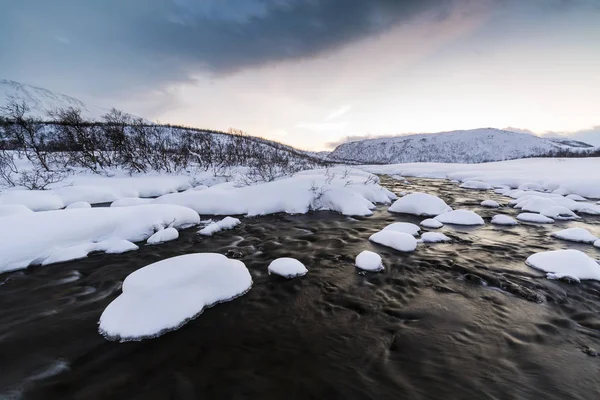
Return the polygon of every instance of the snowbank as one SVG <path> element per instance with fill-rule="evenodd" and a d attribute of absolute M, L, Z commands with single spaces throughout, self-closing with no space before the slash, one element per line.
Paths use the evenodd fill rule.
<path fill-rule="evenodd" d="M 568 220 L 577 219 L 581 218 L 567 208 L 562 206 L 553 206 L 546 208 L 542 209 L 541 214 L 547 217 L 560 220 Z"/>
<path fill-rule="evenodd" d="M 128 198 L 123 198 L 115 201 L 111 203 L 110 207 L 125 207 L 138 205 L 145 204 L 149 204 L 153 202 L 153 199 L 145 198 L 136 198 L 126 197 Z"/>
<path fill-rule="evenodd" d="M 503 225 L 510 226 L 517 225 L 518 223 L 515 219 L 507 215 L 503 215 L 499 214 L 501 215 L 496 215 L 492 218 L 491 223 L 497 225 Z"/>
<path fill-rule="evenodd" d="M 147 244 L 152 245 L 160 244 L 169 241 L 175 240 L 179 237 L 179 233 L 176 229 L 172 227 L 167 227 L 169 228 L 159 230 L 147 239 Z"/>
<path fill-rule="evenodd" d="M 381 256 L 376 253 L 369 251 L 365 250 L 358 255 L 355 260 L 355 266 L 361 270 L 370 271 L 374 271 L 374 272 L 383 270 L 384 268 Z"/>
<path fill-rule="evenodd" d="M 581 228 L 569 228 L 551 234 L 553 237 L 565 240 L 584 243 L 592 244 L 598 240 L 599 238 L 590 233 L 587 229 Z"/>
<path fill-rule="evenodd" d="M 0 272 L 24 268 L 32 264 L 48 264 L 48 258 L 66 249 L 81 246 L 76 252 L 79 257 L 86 245 L 95 244 L 109 240 L 126 240 L 130 242 L 137 242 L 145 240 L 159 230 L 169 226 L 180 229 L 199 224 L 200 218 L 195 211 L 181 206 L 161 205 L 142 205 L 128 208 L 100 208 L 61 210 L 11 215 L 0 218 L 0 226 L 10 227 L 10 233 L 0 243 Z M 60 261 L 66 261 L 63 256 Z M 91 251 L 97 251 L 93 247 Z"/>
<path fill-rule="evenodd" d="M 547 217 L 540 214 L 532 213 L 521 213 L 517 216 L 517 220 L 524 222 L 535 223 L 551 224 L 555 222 L 553 219 Z"/>
<path fill-rule="evenodd" d="M 206 253 L 202 254 L 189 254 L 167 259 L 151 264 L 132 273 L 124 281 L 122 287 L 123 293 L 107 306 L 99 319 L 99 332 L 109 339 L 125 341 L 154 337 L 179 328 L 197 316 L 206 308 L 221 302 L 229 301 L 246 293 L 252 287 L 252 280 L 249 271 L 241 261 L 229 259 L 221 254 Z"/>
<path fill-rule="evenodd" d="M 416 225 L 411 223 L 401 222 L 397 222 L 389 225 L 383 228 L 383 230 L 390 230 L 398 232 L 402 232 L 407 233 L 413 236 L 417 236 L 419 234 L 420 230 L 419 226 Z"/>
<path fill-rule="evenodd" d="M 81 201 L 79 202 L 75 202 L 70 204 L 66 206 L 66 209 L 85 208 L 91 208 L 91 204 L 87 202 Z"/>
<path fill-rule="evenodd" d="M 0 217 L 17 214 L 25 214 L 32 213 L 33 211 L 27 207 L 23 205 L 19 204 L 12 204 L 8 205 L 0 205 Z"/>
<path fill-rule="evenodd" d="M 436 232 L 426 232 L 421 235 L 421 241 L 424 243 L 433 243 L 446 242 L 451 241 L 451 238 L 450 238 L 442 233 Z"/>
<path fill-rule="evenodd" d="M 197 232 L 202 235 L 210 236 L 215 233 L 224 230 L 232 229 L 242 223 L 239 219 L 231 217 L 226 217 L 220 221 L 211 223 L 202 229 Z"/>
<path fill-rule="evenodd" d="M 198 191 L 190 191 L 162 196 L 154 202 L 164 204 L 179 204 L 196 210 L 199 214 L 214 215 L 243 215 L 254 216 L 283 212 L 302 215 L 310 210 L 333 210 L 345 215 L 355 215 L 364 216 L 371 215 L 376 203 L 388 203 L 397 197 L 389 191 L 379 186 L 377 178 L 360 170 L 336 168 L 338 169 L 304 171 L 293 176 L 266 183 L 236 188 L 231 185 L 219 185 Z"/>
<path fill-rule="evenodd" d="M 481 202 L 480 204 L 482 207 L 493 208 L 498 208 L 500 207 L 499 203 L 493 200 L 488 199 Z"/>
<path fill-rule="evenodd" d="M 600 280 L 600 265 L 593 259 L 581 251 L 569 249 L 565 250 L 549 251 L 535 254 L 529 257 L 525 263 L 530 266 L 548 273 L 547 277 L 552 279 L 569 278 L 579 281 L 587 279 Z"/>
<path fill-rule="evenodd" d="M 420 225 L 426 228 L 433 229 L 437 229 L 442 227 L 444 225 L 441 222 L 430 218 L 431 219 L 426 219 L 420 222 Z"/>
<path fill-rule="evenodd" d="M 285 258 L 279 258 L 271 262 L 268 268 L 268 274 L 275 274 L 287 278 L 293 278 L 303 276 L 308 272 L 307 268 L 297 259 L 284 257 Z"/>
<path fill-rule="evenodd" d="M 484 225 L 485 223 L 483 219 L 479 215 L 472 211 L 468 210 L 454 210 L 441 214 L 434 218 L 436 220 L 445 224 L 464 225 Z"/>
<path fill-rule="evenodd" d="M 398 232 L 391 230 L 382 230 L 370 236 L 369 240 L 384 246 L 390 247 L 396 250 L 403 252 L 411 252 L 415 250 L 417 246 L 417 240 L 411 235 L 407 233 L 402 232 Z"/>
<path fill-rule="evenodd" d="M 407 195 L 395 201 L 389 209 L 390 212 L 410 214 L 422 216 L 436 216 L 445 212 L 453 210 L 441 199 L 432 195 L 424 193 L 416 192 Z"/>
<path fill-rule="evenodd" d="M 55 210 L 60 209 L 65 207 L 65 204 L 61 198 L 50 191 L 40 190 L 7 190 L 0 193 L 0 205 L 22 205 L 33 211 Z"/>

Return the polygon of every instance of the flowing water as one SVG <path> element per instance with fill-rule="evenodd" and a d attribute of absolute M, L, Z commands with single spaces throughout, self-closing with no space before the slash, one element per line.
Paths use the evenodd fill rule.
<path fill-rule="evenodd" d="M 578 245 L 549 237 L 551 231 L 581 225 L 600 235 L 600 217 L 585 217 L 579 222 L 561 222 L 552 226 L 520 225 L 516 227 L 499 227 L 488 224 L 494 213 L 517 214 L 513 209 L 490 210 L 479 207 L 480 200 L 491 198 L 507 204 L 508 199 L 489 192 L 467 191 L 445 181 L 414 179 L 408 186 L 392 180 L 383 181 L 392 191 L 425 191 L 440 196 L 453 207 L 472 209 L 484 217 L 488 225 L 477 228 L 443 227 L 440 231 L 454 239 L 450 244 L 420 244 L 415 253 L 405 254 L 368 242 L 368 236 L 396 220 L 417 223 L 424 218 L 391 214 L 381 205 L 372 217 L 352 218 L 329 212 L 244 218 L 241 226 L 205 238 L 193 229 L 182 232 L 178 240 L 158 246 L 140 246 L 140 250 L 120 255 L 92 255 L 86 259 L 0 275 L 0 397 L 52 399 L 124 398 L 129 399 L 499 399 L 600 399 L 600 330 L 600 282 L 587 281 L 580 284 L 549 280 L 541 273 L 524 265 L 525 258 L 538 251 L 575 247 L 598 259 L 600 251 L 589 245 Z M 106 341 L 97 331 L 97 322 L 104 308 L 120 293 L 120 284 L 130 272 L 158 260 L 192 252 L 216 252 L 240 258 L 251 271 L 255 285 L 245 296 L 209 309 L 182 328 L 155 339 L 124 343 Z M 286 256 L 298 258 L 310 269 L 307 276 L 291 280 L 267 275 L 266 270 L 271 259 Z M 383 256 L 386 269 L 380 273 L 360 273 L 353 265 L 355 255 L 368 248 Z"/>

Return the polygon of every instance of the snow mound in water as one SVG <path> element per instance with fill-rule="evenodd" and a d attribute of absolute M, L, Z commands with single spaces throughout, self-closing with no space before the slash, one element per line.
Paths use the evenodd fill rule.
<path fill-rule="evenodd" d="M 64 248 L 60 248 L 50 253 L 41 263 L 43 265 L 47 265 L 55 263 L 70 261 L 80 259 L 87 257 L 89 253 L 96 252 L 104 252 L 110 254 L 118 254 L 140 249 L 137 245 L 126 240 L 111 239 L 94 243 L 84 243 Z"/>
<path fill-rule="evenodd" d="M 499 208 L 499 203 L 493 200 L 489 200 L 489 199 L 481 202 L 480 204 L 482 207 L 495 208 Z"/>
<path fill-rule="evenodd" d="M 33 211 L 27 207 L 23 205 L 19 204 L 12 204 L 8 205 L 0 205 L 0 217 L 17 214 L 26 214 L 33 213 Z"/>
<path fill-rule="evenodd" d="M 590 233 L 587 229 L 581 228 L 570 228 L 550 234 L 554 237 L 565 240 L 571 241 L 591 244 L 599 240 L 599 238 Z"/>
<path fill-rule="evenodd" d="M 390 230 L 398 232 L 402 232 L 407 233 L 411 235 L 416 236 L 419 234 L 420 230 L 419 226 L 416 225 L 411 223 L 402 222 L 398 222 L 389 225 L 382 229 L 385 230 Z"/>
<path fill-rule="evenodd" d="M 525 222 L 534 223 L 539 223 L 550 224 L 556 222 L 552 219 L 547 217 L 540 214 L 532 213 L 522 213 L 517 216 L 517 220 Z"/>
<path fill-rule="evenodd" d="M 213 234 L 223 230 L 231 229 L 242 223 L 239 219 L 231 217 L 226 217 L 220 221 L 211 223 L 199 231 L 197 232 L 202 235 L 209 236 L 213 235 Z"/>
<path fill-rule="evenodd" d="M 473 180 L 469 180 L 464 182 L 459 186 L 460 188 L 478 190 L 487 190 L 492 189 L 492 186 L 487 183 L 479 181 Z"/>
<path fill-rule="evenodd" d="M 435 216 L 453 210 L 441 199 L 432 195 L 424 193 L 416 192 L 407 195 L 395 201 L 389 209 L 390 212 L 410 214 L 424 216 Z"/>
<path fill-rule="evenodd" d="M 271 262 L 268 268 L 268 274 L 275 274 L 287 278 L 293 278 L 302 276 L 306 275 L 308 271 L 306 267 L 297 259 L 284 257 L 285 258 L 279 258 Z"/>
<path fill-rule="evenodd" d="M 566 196 L 566 198 L 571 200 L 578 201 L 586 201 L 588 200 L 584 197 L 576 194 L 570 194 Z"/>
<path fill-rule="evenodd" d="M 594 246 L 600 248 L 600 239 L 598 240 L 595 242 L 594 241 Z"/>
<path fill-rule="evenodd" d="M 567 208 L 562 206 L 552 206 L 541 210 L 541 214 L 547 217 L 560 220 L 569 220 L 577 219 L 581 218 L 573 212 Z"/>
<path fill-rule="evenodd" d="M 153 199 L 143 198 L 123 198 L 115 201 L 111 203 L 110 207 L 125 207 L 139 205 L 152 203 Z"/>
<path fill-rule="evenodd" d="M 492 224 L 499 225 L 513 226 L 518 224 L 517 220 L 507 215 L 496 215 L 492 218 L 491 222 Z"/>
<path fill-rule="evenodd" d="M 446 242 L 451 241 L 451 238 L 450 238 L 442 233 L 436 232 L 426 232 L 421 235 L 421 241 L 424 243 L 433 243 Z"/>
<path fill-rule="evenodd" d="M 485 223 L 483 219 L 479 215 L 472 211 L 466 210 L 454 210 L 437 216 L 435 219 L 445 224 L 464 225 L 484 225 Z"/>
<path fill-rule="evenodd" d="M 146 240 L 158 229 L 169 227 L 181 229 L 198 224 L 200 219 L 196 212 L 186 207 L 167 205 L 142 205 L 128 208 L 100 208 L 60 210 L 11 215 L 0 218 L 2 226 L 11 226 L 10 234 L 0 240 L 0 272 L 25 268 L 31 264 L 49 264 L 52 259 L 45 261 L 49 257 L 73 246 L 84 246 L 109 240 L 126 240 L 130 242 L 138 242 Z"/>
<path fill-rule="evenodd" d="M 365 250 L 358 255 L 355 260 L 355 266 L 360 269 L 367 271 L 380 271 L 384 269 L 381 256 L 374 252 Z"/>
<path fill-rule="evenodd" d="M 152 245 L 158 244 L 170 241 L 175 240 L 179 237 L 179 232 L 175 228 L 170 227 L 160 230 L 155 233 L 147 240 L 147 244 Z"/>
<path fill-rule="evenodd" d="M 426 228 L 433 229 L 437 229 L 442 227 L 443 225 L 441 222 L 430 218 L 431 219 L 426 219 L 422 221 L 421 221 L 420 225 Z"/>
<path fill-rule="evenodd" d="M 91 204 L 87 202 L 81 201 L 77 202 L 75 202 L 68 205 L 67 205 L 65 209 L 85 208 L 91 208 Z"/>
<path fill-rule="evenodd" d="M 252 280 L 249 271 L 241 261 L 229 259 L 221 254 L 205 253 L 201 254 L 189 254 L 166 259 L 146 266 L 127 276 L 122 285 L 122 294 L 109 304 L 100 317 L 99 324 L 99 332 L 110 340 L 127 341 L 155 337 L 178 328 L 197 316 L 206 308 L 221 302 L 229 301 L 246 293 L 252 287 Z"/>
<path fill-rule="evenodd" d="M 370 236 L 369 240 L 387 247 L 390 247 L 396 250 L 403 252 L 411 252 L 415 250 L 417 246 L 417 240 L 411 235 L 407 233 L 402 232 L 398 232 L 391 230 L 382 230 Z"/>
<path fill-rule="evenodd" d="M 581 251 L 569 249 L 569 250 L 548 251 L 534 254 L 527 259 L 526 263 L 530 266 L 548 273 L 547 277 L 551 279 L 570 278 L 578 281 L 587 279 L 600 280 L 600 265 L 593 259 Z"/>

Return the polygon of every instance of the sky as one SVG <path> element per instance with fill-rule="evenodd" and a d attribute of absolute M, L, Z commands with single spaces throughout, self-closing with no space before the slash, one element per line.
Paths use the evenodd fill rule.
<path fill-rule="evenodd" d="M 567 134 L 600 142 L 600 0 L 87 0 L 0 0 L 0 78 L 15 80 L 71 95 L 98 106 L 116 107 L 151 120 L 222 130 L 236 129 L 310 150 L 327 150 L 344 141 L 360 138 L 487 127 L 511 128 L 549 135 Z"/>

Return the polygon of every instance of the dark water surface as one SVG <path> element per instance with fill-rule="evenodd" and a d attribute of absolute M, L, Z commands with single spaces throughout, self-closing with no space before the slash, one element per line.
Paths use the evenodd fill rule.
<path fill-rule="evenodd" d="M 549 232 L 568 227 L 583 226 L 600 235 L 600 217 L 584 217 L 582 222 L 558 223 L 552 226 L 495 227 L 488 222 L 495 213 L 518 214 L 512 209 L 489 210 L 477 206 L 482 199 L 492 198 L 506 204 L 509 199 L 487 192 L 468 191 L 444 181 L 414 179 L 409 186 L 386 179 L 385 184 L 395 192 L 420 190 L 441 196 L 454 208 L 464 207 L 480 213 L 488 223 L 484 228 L 447 227 L 438 230 L 453 238 L 453 243 L 420 245 L 414 253 L 405 254 L 368 242 L 368 236 L 390 223 L 400 221 L 417 223 L 424 218 L 390 214 L 382 205 L 371 218 L 349 218 L 328 211 L 297 216 L 279 215 L 244 219 L 239 227 L 206 238 L 196 234 L 196 228 L 181 232 L 179 240 L 158 246 L 140 246 L 140 250 L 120 255 L 92 255 L 86 259 L 0 275 L 0 397 L 52 399 L 124 398 L 129 399 L 510 399 L 600 399 L 600 336 L 600 283 L 589 281 L 579 284 L 547 280 L 543 274 L 524 265 L 525 259 L 534 252 L 563 248 L 577 248 L 598 259 L 600 252 L 589 245 L 579 245 L 550 238 Z M 103 310 L 120 292 L 121 281 L 132 271 L 158 260 L 192 252 L 238 253 L 253 275 L 254 286 L 245 296 L 209 309 L 179 330 L 154 339 L 127 343 L 109 342 L 97 333 L 97 322 Z M 304 278 L 286 280 L 266 274 L 267 265 L 272 259 L 285 256 L 299 258 L 310 270 Z M 365 248 L 382 254 L 386 267 L 385 272 L 362 274 L 353 266 L 354 257 Z"/>

